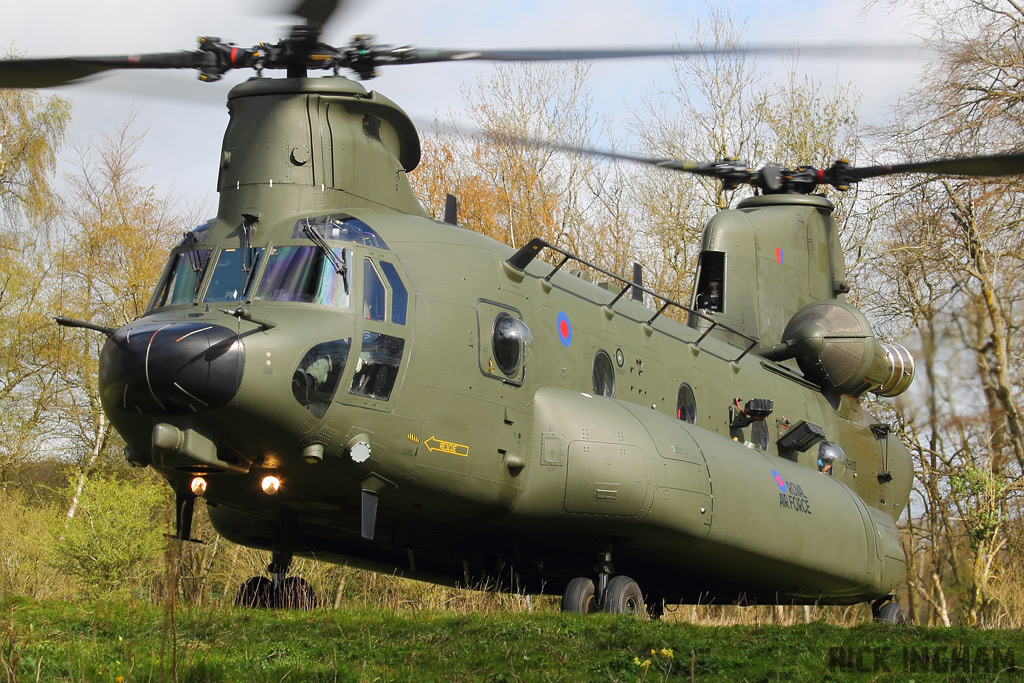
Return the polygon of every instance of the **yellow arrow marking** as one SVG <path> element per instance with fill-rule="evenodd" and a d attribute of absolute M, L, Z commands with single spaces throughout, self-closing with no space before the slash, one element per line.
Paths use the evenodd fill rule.
<path fill-rule="evenodd" d="M 440 440 L 433 436 L 423 442 L 430 452 L 437 451 L 457 455 L 464 457 L 468 457 L 469 453 L 469 446 L 446 441 Z"/>

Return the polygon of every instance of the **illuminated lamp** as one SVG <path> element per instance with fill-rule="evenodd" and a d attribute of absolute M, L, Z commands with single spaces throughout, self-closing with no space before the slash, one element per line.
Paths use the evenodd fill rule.
<path fill-rule="evenodd" d="M 263 492 L 269 495 L 276 494 L 280 488 L 281 482 L 279 478 L 271 475 L 263 478 L 261 482 L 261 488 Z"/>
<path fill-rule="evenodd" d="M 203 496 L 208 488 L 208 482 L 202 477 L 196 477 L 191 481 L 190 488 L 193 494 L 197 496 Z"/>

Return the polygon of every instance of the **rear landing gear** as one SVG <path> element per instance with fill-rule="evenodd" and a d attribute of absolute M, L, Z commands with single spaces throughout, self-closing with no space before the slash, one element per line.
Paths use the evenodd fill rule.
<path fill-rule="evenodd" d="M 645 614 L 644 598 L 637 583 L 631 577 L 620 575 L 611 579 L 601 601 L 604 611 L 614 614 L 626 614 L 641 616 Z"/>
<path fill-rule="evenodd" d="M 890 595 L 877 601 L 872 604 L 872 613 L 874 621 L 891 624 L 903 624 L 907 623 L 907 617 L 899 604 L 895 602 L 894 596 Z"/>
<path fill-rule="evenodd" d="M 561 611 L 567 612 L 587 614 L 598 611 L 598 605 L 595 595 L 595 585 L 591 579 L 584 577 L 578 577 L 571 580 L 567 586 L 561 602 Z"/>
<path fill-rule="evenodd" d="M 597 583 L 586 577 L 578 577 L 571 580 L 567 585 L 562 599 L 561 608 L 563 612 L 587 614 L 600 611 L 616 614 L 627 614 L 641 616 L 646 614 L 643 594 L 638 585 L 632 578 L 622 575 L 613 576 L 614 572 L 610 553 L 602 553 L 595 568 L 597 575 Z"/>
<path fill-rule="evenodd" d="M 271 608 L 310 610 L 317 606 L 316 595 L 309 583 L 301 577 L 289 577 L 285 575 L 292 559 L 292 552 L 275 549 L 268 570 L 272 578 L 260 576 L 250 578 L 240 586 L 235 601 L 235 606 L 260 609 Z"/>

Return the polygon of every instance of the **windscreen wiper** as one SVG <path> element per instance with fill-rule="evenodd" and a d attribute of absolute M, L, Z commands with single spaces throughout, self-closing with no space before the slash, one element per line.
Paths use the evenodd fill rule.
<path fill-rule="evenodd" d="M 330 246 L 326 242 L 317 230 L 309 223 L 307 218 L 307 222 L 302 229 L 304 233 L 321 251 L 331 263 L 338 274 L 342 276 L 346 295 L 349 291 L 346 263 L 342 258 L 338 256 Z"/>
<path fill-rule="evenodd" d="M 185 251 L 190 265 L 196 276 L 194 288 L 195 293 L 198 293 L 202 279 L 201 275 L 205 267 L 206 262 L 202 257 L 197 247 L 200 239 L 192 230 L 183 233 L 185 245 Z"/>

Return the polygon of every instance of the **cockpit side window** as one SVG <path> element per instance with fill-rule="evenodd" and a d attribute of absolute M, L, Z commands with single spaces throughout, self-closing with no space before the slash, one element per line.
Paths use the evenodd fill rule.
<path fill-rule="evenodd" d="M 397 378 L 405 343 L 403 339 L 380 333 L 364 331 L 362 335 L 362 342 L 354 375 L 349 390 L 351 394 L 385 401 L 389 399 Z"/>
<path fill-rule="evenodd" d="M 154 298 L 152 304 L 154 308 L 191 303 L 195 301 L 199 291 L 200 281 L 211 256 L 211 248 L 202 249 L 198 246 L 204 242 L 213 221 L 208 221 L 183 234 L 183 240 L 176 246 L 177 253 L 172 254 L 170 264 Z"/>
<path fill-rule="evenodd" d="M 155 307 L 159 307 L 190 303 L 195 300 L 198 289 L 198 278 L 202 271 L 196 264 L 205 264 L 210 254 L 210 250 L 201 250 L 192 255 L 185 252 L 180 252 L 172 257 L 172 264 L 167 278 L 156 300 Z"/>
<path fill-rule="evenodd" d="M 408 294 L 406 288 L 400 278 L 394 265 L 386 261 L 381 261 L 380 265 L 391 287 L 392 293 L 392 322 L 404 325 L 406 322 L 406 318 L 408 302 Z"/>
<path fill-rule="evenodd" d="M 332 252 L 345 267 L 342 274 L 321 249 L 315 246 L 281 246 L 273 248 L 267 260 L 267 265 L 255 296 L 256 300 L 286 301 L 327 305 L 348 309 L 350 305 L 348 274 L 352 258 L 351 251 L 332 247 Z"/>
<path fill-rule="evenodd" d="M 364 258 L 364 319 L 384 322 L 386 318 L 386 308 L 387 292 L 380 276 L 370 258 Z"/>

